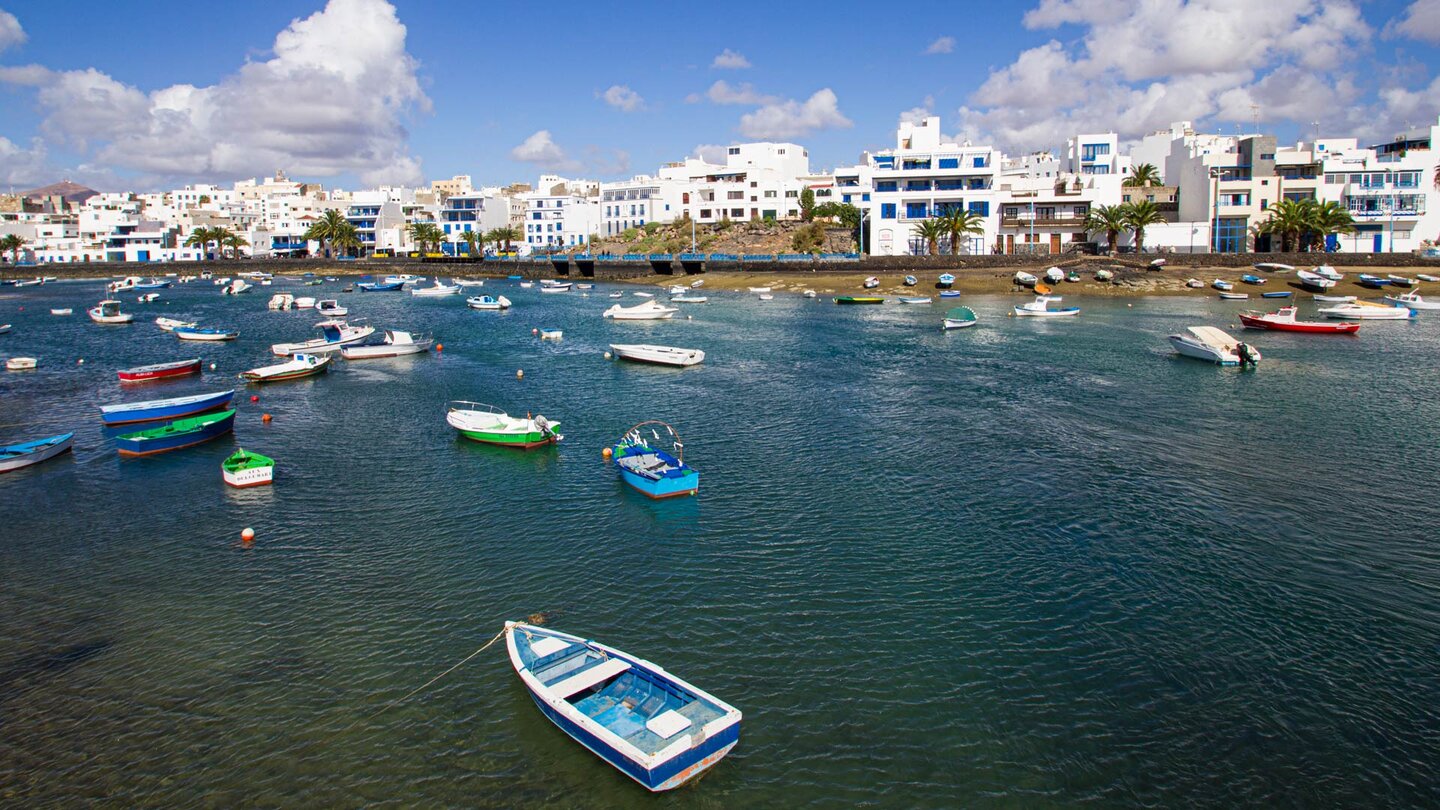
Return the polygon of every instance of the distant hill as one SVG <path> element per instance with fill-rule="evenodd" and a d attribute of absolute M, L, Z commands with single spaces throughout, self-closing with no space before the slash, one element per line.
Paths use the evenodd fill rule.
<path fill-rule="evenodd" d="M 26 198 L 39 198 L 62 197 L 68 202 L 82 202 L 100 193 L 93 189 L 66 180 L 39 188 L 23 192 L 20 196 Z"/>

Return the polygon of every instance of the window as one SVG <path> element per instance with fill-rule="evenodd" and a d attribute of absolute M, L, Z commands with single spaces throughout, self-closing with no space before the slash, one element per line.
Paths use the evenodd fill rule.
<path fill-rule="evenodd" d="M 895 181 L 881 181 L 876 183 L 875 191 L 880 192 L 894 192 L 898 190 L 898 183 Z"/>
<path fill-rule="evenodd" d="M 989 201 L 979 201 L 977 202 L 971 202 L 968 207 L 970 212 L 985 217 L 989 216 Z"/>
<path fill-rule="evenodd" d="M 741 191 L 731 191 L 727 193 L 727 200 L 743 200 L 745 194 Z"/>
<path fill-rule="evenodd" d="M 923 202 L 906 203 L 906 219 L 924 219 L 927 215 L 927 204 Z"/>
<path fill-rule="evenodd" d="M 731 217 L 740 218 L 744 216 L 744 208 L 731 208 L 730 213 Z"/>
<path fill-rule="evenodd" d="M 896 203 L 883 203 L 881 206 L 881 219 L 896 219 Z"/>
<path fill-rule="evenodd" d="M 973 160 L 973 168 L 984 168 L 986 165 L 986 159 L 983 157 L 975 157 Z"/>
<path fill-rule="evenodd" d="M 750 187 L 753 188 L 757 188 L 758 186 L 758 181 L 751 181 L 750 183 Z"/>
<path fill-rule="evenodd" d="M 1086 144 L 1082 146 L 1082 161 L 1093 161 L 1102 156 L 1107 156 L 1111 153 L 1109 144 Z"/>
<path fill-rule="evenodd" d="M 869 202 L 871 198 L 870 193 L 862 193 L 862 202 Z"/>
<path fill-rule="evenodd" d="M 700 209 L 699 216 L 706 219 L 711 218 L 712 214 L 711 209 Z"/>
<path fill-rule="evenodd" d="M 1263 153 L 1259 156 L 1261 160 L 1274 160 L 1274 153 Z"/>
<path fill-rule="evenodd" d="M 730 155 L 736 155 L 740 154 L 740 148 L 736 147 L 729 148 L 727 153 Z"/>
<path fill-rule="evenodd" d="M 764 198 L 769 199 L 776 198 L 778 193 L 774 190 L 766 190 L 763 194 Z"/>
<path fill-rule="evenodd" d="M 798 198 L 798 191 L 792 190 L 787 190 L 785 193 L 785 198 L 789 199 L 794 198 Z"/>
<path fill-rule="evenodd" d="M 938 161 L 938 168 L 943 169 L 959 169 L 959 158 L 940 158 Z"/>

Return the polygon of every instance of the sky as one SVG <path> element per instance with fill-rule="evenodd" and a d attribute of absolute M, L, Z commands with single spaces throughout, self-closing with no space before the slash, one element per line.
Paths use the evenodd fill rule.
<path fill-rule="evenodd" d="M 417 0 L 262 0 L 232 3 L 0 0 L 0 190 L 20 190 L 67 178 L 103 190 L 163 190 L 194 182 L 226 183 L 283 169 L 292 177 L 343 189 L 384 183 L 417 185 L 466 173 L 480 186 L 533 181 L 542 172 L 604 180 L 654 172 L 659 165 L 747 141 L 792 141 L 808 147 L 813 171 L 854 164 L 862 151 L 892 146 L 898 121 L 935 114 L 947 135 L 1016 153 L 1061 148 L 1071 134 L 1116 131 L 1127 142 L 1184 119 L 1211 133 L 1268 132 L 1287 142 L 1319 136 L 1387 140 L 1406 127 L 1433 124 L 1440 113 L 1440 0 L 1023 0 L 988 2 L 912 0 L 901 7 L 833 0 L 823 5 L 735 0 L 721 5 L 635 2 L 463 3 Z"/>

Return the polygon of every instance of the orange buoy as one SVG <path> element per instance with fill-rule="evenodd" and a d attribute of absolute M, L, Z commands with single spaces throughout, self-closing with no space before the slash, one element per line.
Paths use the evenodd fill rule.
<path fill-rule="evenodd" d="M 602 457 L 606 459 L 610 459 L 613 454 L 612 448 L 608 446 L 602 449 Z"/>
<path fill-rule="evenodd" d="M 252 395 L 249 400 L 253 403 L 258 402 L 258 395 Z"/>
<path fill-rule="evenodd" d="M 264 413 L 262 416 L 262 423 L 271 423 L 273 416 L 269 413 Z"/>
<path fill-rule="evenodd" d="M 436 347 L 436 351 L 439 352 L 443 352 L 444 347 L 443 344 L 437 344 Z"/>
<path fill-rule="evenodd" d="M 241 540 L 246 543 L 252 542 L 255 536 L 255 531 L 249 527 L 245 527 L 241 533 Z"/>

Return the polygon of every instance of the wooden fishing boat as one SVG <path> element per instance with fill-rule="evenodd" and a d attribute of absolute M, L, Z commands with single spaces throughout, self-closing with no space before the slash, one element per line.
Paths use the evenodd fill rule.
<path fill-rule="evenodd" d="M 864 289 L 872 289 L 880 287 L 880 281 L 878 277 L 871 276 L 865 279 L 862 285 Z"/>
<path fill-rule="evenodd" d="M 164 331 L 172 331 L 179 327 L 193 328 L 197 326 L 197 322 L 189 322 L 163 317 L 157 317 L 154 322 L 158 326 Z"/>
<path fill-rule="evenodd" d="M 639 304 L 629 307 L 624 307 L 618 304 L 613 305 L 602 313 L 603 317 L 618 320 L 643 320 L 670 319 L 679 309 L 674 307 L 667 307 L 653 300 L 647 300 Z"/>
<path fill-rule="evenodd" d="M 1170 335 L 1169 340 L 1177 352 L 1183 356 L 1214 363 L 1224 366 L 1257 365 L 1261 358 L 1260 353 L 1249 345 L 1238 341 L 1218 328 L 1206 326 L 1187 327 L 1187 333 Z"/>
<path fill-rule="evenodd" d="M 246 488 L 272 484 L 275 461 L 267 456 L 247 451 L 241 448 L 222 462 L 222 478 L 227 485 L 237 488 Z"/>
<path fill-rule="evenodd" d="M 556 430 L 560 423 L 550 421 L 542 415 L 522 418 L 512 417 L 499 408 L 487 404 L 465 401 L 453 401 L 447 404 L 447 422 L 465 438 L 478 442 L 522 449 L 527 449 L 555 443 L 564 439 Z"/>
<path fill-rule="evenodd" d="M 1285 298 L 1289 298 L 1293 296 L 1293 291 L 1270 291 L 1261 293 L 1262 298 L 1276 299 Z"/>
<path fill-rule="evenodd" d="M 941 289 L 948 289 L 954 285 L 956 278 L 953 274 L 945 273 L 939 276 L 937 280 L 937 286 Z"/>
<path fill-rule="evenodd" d="M 705 303 L 709 300 L 707 296 L 689 294 L 689 293 L 671 296 L 669 300 L 672 303 Z"/>
<path fill-rule="evenodd" d="M 181 397 L 110 405 L 100 407 L 102 423 L 106 426 L 113 426 L 186 417 L 226 407 L 230 404 L 234 394 L 234 389 L 225 391 Z"/>
<path fill-rule="evenodd" d="M 907 296 L 896 299 L 900 302 L 898 303 L 911 305 L 920 304 L 927 304 L 931 303 L 933 299 L 927 296 Z"/>
<path fill-rule="evenodd" d="M 1388 278 L 1383 278 L 1368 274 L 1360 274 L 1357 278 L 1357 283 L 1362 286 L 1373 289 L 1380 289 L 1386 286 L 1389 286 L 1391 282 Z"/>
<path fill-rule="evenodd" d="M 13 357 L 6 360 L 6 369 L 11 371 L 32 370 L 38 368 L 38 359 L 34 357 Z"/>
<path fill-rule="evenodd" d="M 1407 288 L 1413 287 L 1416 283 L 1415 279 L 1393 274 L 1391 274 L 1386 277 L 1392 286 Z"/>
<path fill-rule="evenodd" d="M 1227 292 L 1234 289 L 1234 284 L 1223 280 L 1216 279 L 1212 282 L 1211 286 L 1215 289 L 1222 292 Z"/>
<path fill-rule="evenodd" d="M 1073 307 L 1049 308 L 1049 304 L 1056 299 L 1046 296 L 1038 296 L 1035 301 L 1013 307 L 1015 317 L 1060 317 L 1075 316 L 1079 314 L 1081 308 Z"/>
<path fill-rule="evenodd" d="M 403 280 L 393 282 L 358 282 L 353 286 L 361 292 L 389 292 L 402 290 L 404 284 Z"/>
<path fill-rule="evenodd" d="M 1334 287 L 1338 281 L 1312 271 L 1301 270 L 1297 270 L 1296 273 L 1297 278 L 1305 289 L 1313 291 L 1323 291 Z"/>
<path fill-rule="evenodd" d="M 1254 268 L 1262 272 L 1275 273 L 1283 273 L 1295 270 L 1295 267 L 1287 264 L 1267 262 L 1261 262 L 1253 265 Z"/>
<path fill-rule="evenodd" d="M 411 333 L 399 330 L 386 330 L 381 342 L 349 345 L 341 349 L 341 356 L 347 360 L 385 358 L 422 353 L 426 351 L 434 344 L 434 340 L 429 338 L 416 339 Z"/>
<path fill-rule="evenodd" d="M 329 355 L 318 355 L 301 353 L 293 355 L 291 361 L 244 371 L 238 376 L 248 381 L 262 383 L 285 381 L 299 379 L 317 375 L 328 371 L 330 362 L 333 358 Z"/>
<path fill-rule="evenodd" d="M 0 474 L 34 465 L 61 454 L 72 449 L 74 432 L 61 434 L 30 442 L 0 447 Z"/>
<path fill-rule="evenodd" d="M 506 621 L 505 634 L 510 661 L 539 710 L 571 738 L 652 792 L 675 789 L 700 776 L 729 753 L 738 744 L 742 712 L 651 662 L 591 640 L 534 625 Z"/>
<path fill-rule="evenodd" d="M 417 287 L 411 289 L 410 294 L 417 297 L 432 297 L 445 296 L 458 294 L 462 291 L 460 285 L 445 286 L 437 279 L 432 287 L 425 288 Z"/>
<path fill-rule="evenodd" d="M 143 382 L 201 373 L 201 359 L 196 357 L 191 359 L 151 365 L 117 371 L 118 379 L 122 382 Z"/>
<path fill-rule="evenodd" d="M 1288 306 L 1271 313 L 1243 312 L 1239 314 L 1240 321 L 1245 328 L 1264 330 L 1322 334 L 1356 334 L 1362 324 L 1357 322 L 1301 321 L 1297 319 L 1297 307 Z"/>
<path fill-rule="evenodd" d="M 165 425 L 115 437 L 118 452 L 123 456 L 132 457 L 147 456 L 191 447 L 215 439 L 232 431 L 236 411 L 228 409 L 220 412 L 176 420 Z"/>
<path fill-rule="evenodd" d="M 834 303 L 841 305 L 868 305 L 883 304 L 886 299 L 882 297 L 848 296 L 841 296 L 833 299 Z"/>
<path fill-rule="evenodd" d="M 1035 275 L 1022 271 L 1017 271 L 1013 277 L 1015 283 L 1020 286 L 1033 288 L 1039 280 Z"/>
<path fill-rule="evenodd" d="M 1064 271 L 1057 267 L 1052 266 L 1046 269 L 1043 274 L 1045 281 L 1051 284 L 1057 284 L 1062 282 L 1065 276 Z"/>
<path fill-rule="evenodd" d="M 1351 295 L 1331 295 L 1313 294 L 1312 299 L 1317 302 L 1334 303 L 1347 303 L 1357 301 L 1357 296 Z"/>
<path fill-rule="evenodd" d="M 942 327 L 947 330 L 973 327 L 978 321 L 975 313 L 968 307 L 963 306 L 950 309 L 946 312 Z"/>
<path fill-rule="evenodd" d="M 352 326 L 342 320 L 326 320 L 315 325 L 321 332 L 321 337 L 304 342 L 275 344 L 271 346 L 272 353 L 278 356 L 296 355 L 300 353 L 313 354 L 323 354 L 340 350 L 344 346 L 362 342 L 377 330 L 372 326 Z"/>
<path fill-rule="evenodd" d="M 507 309 L 513 304 L 510 300 L 504 296 L 493 296 L 488 295 L 473 296 L 466 299 L 467 306 L 473 309 L 482 310 L 502 310 Z"/>
<path fill-rule="evenodd" d="M 915 286 L 918 284 L 918 280 L 915 276 L 911 275 L 906 275 L 903 280 L 904 286 Z"/>
<path fill-rule="evenodd" d="M 673 366 L 688 366 L 698 364 L 706 358 L 703 350 L 664 346 L 637 344 L 611 344 L 610 348 L 616 357 L 632 361 Z"/>
<path fill-rule="evenodd" d="M 1222 300 L 1248 300 L 1249 295 L 1246 293 L 1220 292 L 1218 297 Z"/>
<path fill-rule="evenodd" d="M 176 326 L 171 331 L 178 339 L 188 341 L 220 342 L 238 339 L 239 334 L 238 330 L 212 329 L 206 329 L 190 326 Z"/>
<path fill-rule="evenodd" d="M 1254 285 L 1262 285 L 1266 283 L 1266 280 L 1262 277 L 1251 274 L 1243 274 L 1240 280 L 1244 283 Z"/>
<path fill-rule="evenodd" d="M 115 300 L 103 300 L 98 303 L 96 307 L 89 309 L 87 313 L 91 320 L 96 323 L 109 325 L 128 324 L 133 321 L 134 315 L 121 312 L 120 307 L 120 302 Z"/>
<path fill-rule="evenodd" d="M 683 444 L 674 428 L 662 421 L 650 420 L 636 425 L 625 432 L 612 449 L 612 456 L 623 482 L 652 499 L 662 499 L 698 494 L 699 473 L 683 461 Z M 659 445 L 667 441 L 671 446 L 669 451 L 660 449 Z M 662 428 L 667 432 L 663 438 L 659 432 Z"/>

